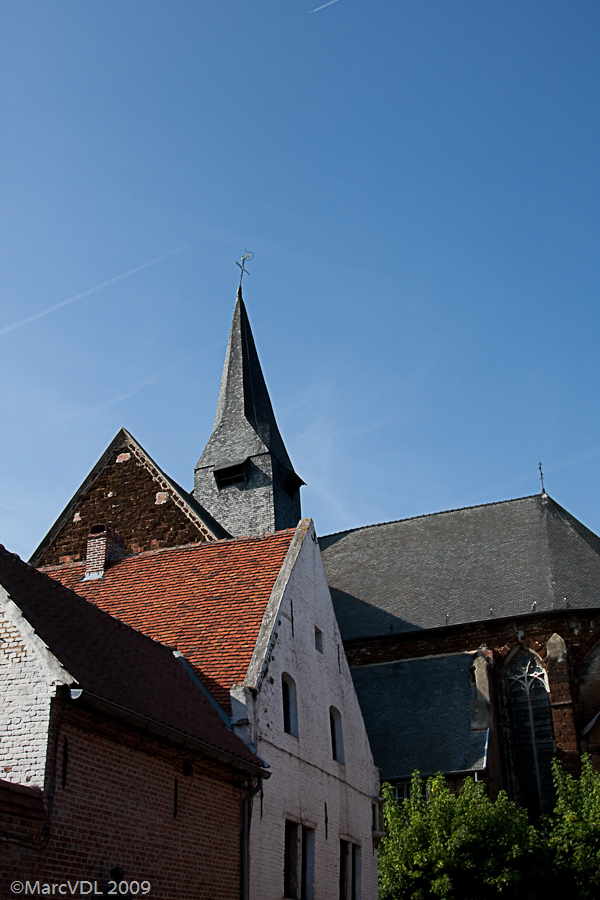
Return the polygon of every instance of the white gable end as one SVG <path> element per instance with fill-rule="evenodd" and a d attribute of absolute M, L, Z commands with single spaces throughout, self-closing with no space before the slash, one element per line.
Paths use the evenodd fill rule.
<path fill-rule="evenodd" d="M 289 877 L 290 833 L 298 843 L 298 881 L 303 858 L 309 855 L 309 870 L 303 874 L 310 882 L 306 897 L 324 898 L 338 897 L 341 841 L 345 841 L 357 873 L 349 872 L 348 897 L 353 877 L 361 883 L 354 885 L 355 895 L 366 900 L 377 898 L 376 856 L 372 839 L 372 803 L 379 791 L 379 771 L 375 768 L 329 593 L 311 520 L 301 521 L 269 603 L 243 690 L 233 690 L 234 718 L 247 718 L 249 735 L 260 756 L 269 761 L 271 776 L 254 802 L 251 832 L 251 898 L 255 899 L 290 896 L 284 893 L 284 874 Z M 335 743 L 332 739 L 332 717 Z"/>
<path fill-rule="evenodd" d="M 44 788 L 51 701 L 58 685 L 72 683 L 73 679 L 43 643 L 4 589 L 0 585 L 0 688 L 2 695 L 0 710 L 0 777 L 5 781 Z"/>

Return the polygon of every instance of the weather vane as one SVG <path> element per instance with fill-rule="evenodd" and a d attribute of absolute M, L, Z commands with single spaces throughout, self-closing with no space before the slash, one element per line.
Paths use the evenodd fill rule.
<path fill-rule="evenodd" d="M 542 488 L 542 494 L 546 493 L 545 492 L 544 483 L 544 479 L 543 475 L 542 464 L 540 460 L 539 463 L 538 467 L 540 472 L 540 476 Z"/>
<path fill-rule="evenodd" d="M 254 256 L 254 252 L 245 250 L 241 258 L 241 263 L 236 261 L 236 263 L 241 270 L 240 281 L 240 287 L 241 289 L 243 274 L 245 273 L 250 274 L 245 268 L 246 261 L 251 261 Z"/>

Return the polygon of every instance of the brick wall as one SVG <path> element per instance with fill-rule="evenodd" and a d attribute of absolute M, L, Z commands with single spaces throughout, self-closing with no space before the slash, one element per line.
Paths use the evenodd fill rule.
<path fill-rule="evenodd" d="M 43 787 L 46 762 L 47 739 L 51 700 L 54 690 L 45 667 L 10 619 L 5 610 L 0 609 L 0 684 L 2 691 L 2 702 L 0 706 L 0 779 L 33 787 Z"/>
<path fill-rule="evenodd" d="M 115 448 L 107 465 L 95 481 L 70 511 L 68 520 L 37 561 L 36 566 L 48 566 L 86 558 L 87 537 L 91 527 L 99 523 L 113 527 L 123 538 L 127 555 L 147 550 L 202 541 L 205 537 L 194 522 L 190 520 L 162 485 L 157 482 L 135 453 L 125 447 Z"/>
<path fill-rule="evenodd" d="M 0 865 L 0 896 L 10 896 L 8 885 L 13 879 L 53 882 L 82 879 L 106 884 L 112 868 L 121 867 L 125 880 L 148 880 L 152 883 L 151 898 L 163 900 L 240 900 L 240 825 L 242 785 L 229 769 L 205 761 L 202 757 L 182 753 L 91 714 L 61 710 L 55 700 L 52 729 L 57 750 L 48 761 L 45 796 L 47 808 L 51 794 L 48 843 L 38 851 L 12 841 L 3 841 Z M 175 778 L 178 791 L 178 811 L 174 818 Z"/>
<path fill-rule="evenodd" d="M 600 613 L 566 611 L 553 614 L 536 614 L 512 619 L 492 620 L 460 626 L 424 630 L 373 638 L 357 639 L 344 642 L 350 666 L 366 665 L 408 658 L 475 650 L 483 643 L 500 653 L 507 652 L 523 638 L 537 642 L 542 649 L 554 632 L 560 634 L 569 644 L 572 655 L 578 659 L 585 649 L 589 640 L 600 628 Z"/>

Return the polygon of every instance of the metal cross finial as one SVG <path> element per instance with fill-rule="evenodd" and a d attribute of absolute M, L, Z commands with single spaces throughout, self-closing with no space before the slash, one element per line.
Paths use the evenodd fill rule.
<path fill-rule="evenodd" d="M 242 283 L 243 273 L 251 274 L 245 269 L 245 262 L 253 259 L 254 253 L 250 251 L 245 250 L 241 258 L 241 263 L 236 261 L 236 263 L 241 270 L 240 281 L 240 289 Z"/>
<path fill-rule="evenodd" d="M 543 475 L 542 464 L 540 460 L 538 466 L 540 473 L 541 482 L 542 488 L 542 494 L 545 494 L 544 481 Z"/>

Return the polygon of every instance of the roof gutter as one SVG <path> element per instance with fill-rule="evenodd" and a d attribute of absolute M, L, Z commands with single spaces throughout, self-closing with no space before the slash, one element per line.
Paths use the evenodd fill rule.
<path fill-rule="evenodd" d="M 187 748 L 247 774 L 269 779 L 270 775 L 263 767 L 246 761 L 224 750 L 216 748 L 209 744 L 133 711 L 79 688 L 70 688 L 70 699 L 74 701 L 80 700 L 86 705 L 117 720 L 123 720 L 136 727 L 160 739 L 164 739 L 180 747 Z"/>
<path fill-rule="evenodd" d="M 443 771 L 441 773 L 444 777 L 451 776 L 464 776 L 475 775 L 484 772 L 486 768 L 486 758 L 481 766 L 461 770 Z M 397 775 L 381 777 L 381 782 L 394 782 L 398 781 L 407 782 L 411 782 L 413 772 L 409 775 Z M 422 778 L 426 779 L 440 773 L 439 768 L 436 772 L 425 772 L 419 771 L 418 773 Z"/>

